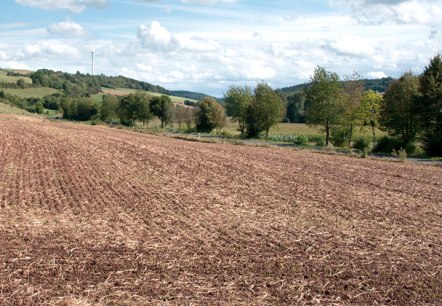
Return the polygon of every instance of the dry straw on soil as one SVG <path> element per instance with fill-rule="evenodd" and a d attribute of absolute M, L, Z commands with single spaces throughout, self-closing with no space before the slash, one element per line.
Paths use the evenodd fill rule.
<path fill-rule="evenodd" d="M 215 304 L 250 305 L 305 304 L 442 304 L 442 169 L 438 167 L 393 163 L 280 149 L 201 143 L 139 134 L 96 126 L 43 122 L 3 116 L 0 120 L 0 305 L 56 304 L 61 305 Z"/>

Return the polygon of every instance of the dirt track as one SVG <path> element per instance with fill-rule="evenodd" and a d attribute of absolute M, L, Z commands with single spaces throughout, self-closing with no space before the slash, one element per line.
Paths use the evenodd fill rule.
<path fill-rule="evenodd" d="M 61 305 L 216 304 L 228 305 L 323 304 L 442 304 L 442 168 L 318 154 L 282 149 L 199 143 L 132 133 L 104 127 L 45 122 L 10 116 L 0 116 L 0 305 L 57 304 Z"/>

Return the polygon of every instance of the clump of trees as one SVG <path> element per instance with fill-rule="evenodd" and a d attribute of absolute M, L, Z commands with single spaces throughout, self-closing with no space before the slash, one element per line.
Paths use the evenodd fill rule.
<path fill-rule="evenodd" d="M 420 123 L 418 109 L 418 102 L 420 94 L 419 87 L 419 79 L 410 72 L 407 72 L 399 79 L 393 82 L 385 93 L 384 97 L 384 101 L 381 108 L 380 117 L 381 126 L 384 130 L 388 131 L 390 135 L 399 137 L 405 145 L 414 141 L 420 129 Z"/>
<path fill-rule="evenodd" d="M 419 78 L 420 92 L 420 96 L 418 102 L 418 107 L 419 119 L 421 123 L 421 133 L 423 140 L 424 146 L 429 155 L 442 156 L 442 59 L 441 55 L 435 55 Z"/>
<path fill-rule="evenodd" d="M 234 121 L 238 122 L 238 128 L 242 136 L 250 137 L 256 137 L 264 133 L 267 140 L 269 131 L 275 124 L 280 122 L 284 119 L 286 112 L 286 107 L 284 99 L 280 96 L 266 83 L 260 82 L 253 91 L 250 87 L 231 86 L 224 96 L 224 102 L 226 107 L 227 113 L 231 116 Z"/>
<path fill-rule="evenodd" d="M 13 95 L 6 93 L 2 90 L 0 90 L 0 102 L 14 106 L 32 113 L 43 114 L 45 109 L 52 109 L 57 110 L 61 109 L 61 98 L 56 94 L 50 95 L 43 98 L 36 98 L 32 97 L 28 98 L 18 97 L 20 96 Z"/>
<path fill-rule="evenodd" d="M 73 98 L 69 97 L 64 99 L 61 105 L 63 113 L 64 118 L 72 120 L 85 121 L 89 120 L 94 119 L 98 116 L 100 108 L 98 103 L 89 98 L 83 98 L 85 97 L 77 98 Z"/>
<path fill-rule="evenodd" d="M 118 110 L 120 121 L 123 125 L 129 126 L 133 126 L 136 121 L 141 121 L 145 124 L 154 117 L 150 110 L 150 100 L 148 95 L 141 92 L 124 96 L 119 99 Z"/>
<path fill-rule="evenodd" d="M 160 95 L 162 96 L 157 96 L 150 99 L 150 110 L 152 114 L 160 119 L 161 123 L 161 129 L 168 125 L 172 125 L 175 117 L 175 108 L 174 104 L 169 96 L 165 95 Z"/>
<path fill-rule="evenodd" d="M 215 129 L 219 130 L 225 125 L 226 121 L 225 112 L 223 107 L 214 99 L 210 97 L 205 97 L 199 104 L 195 114 L 196 128 L 198 132 L 210 132 Z"/>
<path fill-rule="evenodd" d="M 403 74 L 399 79 L 392 81 L 383 95 L 370 89 L 366 90 L 363 82 L 356 73 L 341 81 L 336 73 L 328 71 L 324 68 L 318 66 L 315 70 L 309 86 L 305 88 L 306 106 L 306 120 L 308 124 L 322 127 L 326 135 L 326 146 L 331 142 L 335 145 L 342 146 L 345 142 L 349 147 L 353 142 L 354 128 L 358 126 L 368 126 L 372 129 L 373 142 L 377 141 L 377 150 L 394 149 L 392 150 L 406 149 L 408 153 L 413 153 L 415 149 L 415 141 L 421 141 L 427 153 L 432 156 L 442 156 L 442 59 L 441 55 L 436 55 L 420 76 L 416 76 L 409 72 Z M 377 140 L 375 132 L 376 128 L 386 131 L 390 136 Z M 358 145 L 362 145 L 362 141 L 358 140 Z"/>

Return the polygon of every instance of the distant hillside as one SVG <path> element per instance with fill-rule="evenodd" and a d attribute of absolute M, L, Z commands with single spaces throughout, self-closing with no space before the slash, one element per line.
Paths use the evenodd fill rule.
<path fill-rule="evenodd" d="M 42 69 L 30 74 L 33 83 L 43 87 L 50 87 L 55 89 L 62 90 L 69 95 L 78 95 L 77 92 L 92 95 L 101 92 L 102 87 L 117 89 L 127 89 L 148 91 L 154 93 L 165 94 L 191 100 L 200 100 L 208 95 L 205 94 L 187 91 L 170 91 L 158 85 L 154 85 L 150 83 L 129 78 L 122 76 L 113 76 L 82 74 L 78 72 L 74 74 L 57 71 Z"/>
<path fill-rule="evenodd" d="M 388 87 L 394 79 L 390 77 L 386 77 L 388 78 L 374 79 L 364 79 L 366 89 L 368 90 L 371 89 L 375 91 L 381 92 L 385 92 Z M 276 90 L 279 92 L 284 96 L 286 97 L 292 95 L 297 92 L 301 91 L 308 86 L 309 86 L 309 83 L 303 83 L 305 84 L 301 84 L 293 86 L 283 88 Z"/>
<path fill-rule="evenodd" d="M 176 91 L 169 91 L 170 95 L 176 96 L 191 100 L 201 100 L 208 95 L 201 93 L 187 91 L 183 91 L 180 90 Z"/>
<path fill-rule="evenodd" d="M 73 74 L 45 69 L 42 69 L 30 74 L 33 84 L 44 87 L 48 87 L 63 91 L 68 95 L 79 96 L 88 95 L 92 95 L 100 92 L 102 87 L 115 88 L 126 88 L 130 89 L 150 91 L 164 94 L 168 94 L 168 90 L 160 86 L 120 76 L 115 77 L 111 76 L 99 75 L 93 76 L 89 74 L 82 74 L 78 72 Z"/>

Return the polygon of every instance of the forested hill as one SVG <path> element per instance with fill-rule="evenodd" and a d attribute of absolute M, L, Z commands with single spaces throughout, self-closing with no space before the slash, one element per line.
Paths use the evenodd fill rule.
<path fill-rule="evenodd" d="M 208 95 L 205 94 L 187 91 L 170 91 L 160 86 L 151 84 L 151 83 L 140 81 L 122 76 L 112 76 L 83 74 L 78 72 L 73 74 L 45 69 L 41 69 L 30 74 L 30 77 L 35 85 L 44 87 L 48 87 L 64 91 L 66 95 L 77 96 L 92 95 L 101 92 L 101 87 L 112 88 L 122 88 L 148 91 L 158 93 L 176 96 L 192 100 L 201 100 Z"/>
<path fill-rule="evenodd" d="M 394 79 L 390 77 L 386 77 L 388 78 L 372 79 L 364 79 L 365 87 L 367 90 L 371 89 L 382 93 L 385 92 L 388 87 Z M 309 84 L 310 83 L 303 83 L 305 84 L 301 84 L 284 88 L 278 89 L 278 92 L 285 96 L 289 96 L 297 92 L 304 90 Z"/>
<path fill-rule="evenodd" d="M 113 76 L 82 74 L 78 72 L 76 74 L 72 74 L 64 72 L 45 69 L 41 69 L 30 74 L 33 84 L 44 87 L 48 87 L 56 89 L 63 90 L 66 94 L 75 96 L 90 95 L 95 94 L 100 92 L 102 87 L 115 88 L 123 88 L 144 90 L 158 93 L 169 94 L 168 90 L 160 86 L 151 84 L 146 82 L 139 81 L 121 76 Z"/>
<path fill-rule="evenodd" d="M 169 91 L 169 94 L 173 96 L 176 96 L 184 98 L 191 100 L 195 100 L 199 101 L 201 100 L 208 95 L 201 93 L 187 91 L 183 91 L 180 90 L 176 91 Z"/>

